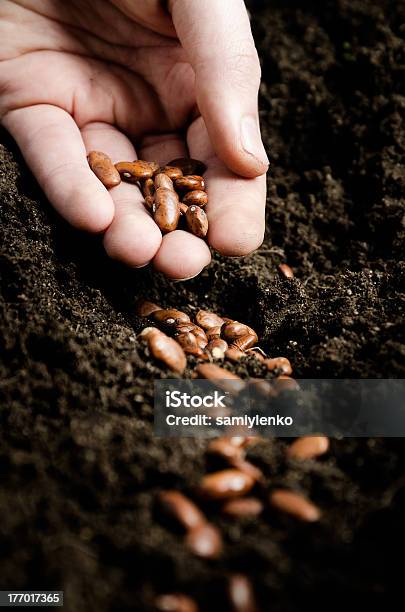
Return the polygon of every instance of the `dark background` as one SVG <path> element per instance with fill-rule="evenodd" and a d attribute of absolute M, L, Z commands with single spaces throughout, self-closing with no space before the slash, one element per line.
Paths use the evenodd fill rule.
<path fill-rule="evenodd" d="M 157 592 L 180 590 L 195 595 L 204 610 L 222 609 L 226 574 L 238 570 L 251 576 L 262 610 L 340 609 L 360 600 L 362 607 L 381 606 L 401 586 L 403 567 L 405 484 L 405 453 L 403 440 L 335 440 L 326 459 L 299 465 L 286 459 L 282 439 L 252 448 L 250 458 L 265 471 L 269 486 L 290 486 L 310 496 L 324 510 L 320 525 L 307 525 L 268 512 L 256 521 L 230 522 L 208 508 L 209 517 L 223 530 L 226 546 L 222 560 L 208 563 L 194 558 L 183 547 L 182 536 L 164 522 L 154 505 L 158 489 L 176 487 L 190 493 L 205 470 L 204 441 L 155 441 L 152 432 L 152 379 L 170 374 L 153 364 L 135 336 L 144 324 L 134 314 L 134 302 L 141 295 L 192 313 L 201 306 L 247 322 L 257 329 L 264 347 L 272 356 L 283 355 L 291 359 L 296 377 L 404 377 L 404 211 L 405 15 L 405 1 L 328 0 L 323 2 L 250 2 L 254 32 L 262 62 L 261 115 L 264 138 L 272 162 L 268 180 L 268 228 L 264 245 L 251 257 L 231 261 L 216 256 L 211 266 L 193 281 L 175 285 L 145 270 L 130 271 L 106 259 L 98 239 L 78 234 L 57 217 L 41 194 L 8 135 L 1 132 L 0 311 L 0 397 L 1 411 L 0 490 L 1 588 L 65 589 L 66 611 L 147 610 Z M 280 277 L 276 265 L 285 260 L 296 270 L 293 282 Z M 253 362 L 238 369 L 241 374 L 259 374 Z"/>

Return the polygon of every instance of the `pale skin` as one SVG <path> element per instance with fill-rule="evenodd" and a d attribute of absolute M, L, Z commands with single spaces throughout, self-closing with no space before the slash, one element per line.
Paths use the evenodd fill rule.
<path fill-rule="evenodd" d="M 261 140 L 258 121 L 257 96 L 260 79 L 260 68 L 243 0 L 169 0 L 167 4 L 154 0 L 0 0 L 0 119 L 19 146 L 28 164 L 52 205 L 74 227 L 90 232 L 103 234 L 104 246 L 109 256 L 135 268 L 150 264 L 173 280 L 195 277 L 210 261 L 210 250 L 204 241 L 180 229 L 163 236 L 144 206 L 138 186 L 122 183 L 108 192 L 89 169 L 85 155 L 92 150 L 104 151 L 114 162 L 137 159 L 155 160 L 163 164 L 176 157 L 190 156 L 204 161 L 208 168 L 205 177 L 208 187 L 209 245 L 226 256 L 243 256 L 255 250 L 263 240 L 267 159 Z"/>

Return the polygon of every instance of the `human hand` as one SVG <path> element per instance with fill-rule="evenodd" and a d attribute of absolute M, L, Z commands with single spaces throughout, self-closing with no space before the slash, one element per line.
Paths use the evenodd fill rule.
<path fill-rule="evenodd" d="M 169 0 L 167 12 L 159 0 L 73 0 L 67 3 L 56 0 L 2 0 L 0 7 L 0 115 L 2 123 L 12 134 L 48 199 L 64 218 L 75 227 L 91 232 L 104 233 L 104 246 L 110 256 L 134 267 L 140 267 L 152 262 L 156 269 L 175 279 L 189 278 L 199 273 L 210 261 L 210 252 L 206 242 L 180 229 L 163 236 L 143 204 L 143 197 L 137 186 L 123 183 L 108 192 L 89 169 L 85 153 L 97 149 L 108 154 L 114 162 L 138 158 L 166 163 L 171 159 L 189 155 L 207 164 L 209 244 L 220 253 L 231 256 L 245 255 L 257 248 L 263 240 L 267 160 L 260 136 L 257 106 L 260 68 L 243 0 Z"/>

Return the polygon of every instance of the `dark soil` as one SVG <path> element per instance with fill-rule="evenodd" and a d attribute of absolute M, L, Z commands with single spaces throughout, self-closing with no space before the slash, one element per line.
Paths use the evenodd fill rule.
<path fill-rule="evenodd" d="M 261 250 L 248 258 L 228 260 L 218 257 L 197 280 L 175 285 L 145 270 L 131 272 L 105 257 L 99 239 L 77 234 L 55 215 L 34 182 L 9 136 L 1 133 L 0 311 L 1 491 L 1 588 L 64 589 L 66 611 L 148 610 L 155 593 L 180 590 L 196 596 L 203 610 L 226 609 L 223 596 L 226 573 L 239 570 L 252 578 L 262 609 L 280 612 L 316 609 L 338 610 L 361 598 L 361 608 L 387 605 L 388 597 L 401 590 L 405 528 L 405 449 L 402 440 L 334 440 L 328 458 L 299 465 L 285 459 L 282 439 L 252 448 L 250 458 L 263 468 L 271 484 L 300 489 L 324 509 L 320 524 L 308 526 L 272 513 L 254 521 L 232 522 L 209 510 L 212 520 L 223 529 L 226 544 L 224 557 L 215 563 L 198 560 L 185 551 L 181 535 L 163 521 L 154 504 L 158 489 L 174 487 L 190 491 L 206 469 L 203 440 L 155 440 L 152 429 L 153 379 L 171 375 L 154 364 L 135 338 L 144 325 L 134 314 L 134 303 L 142 296 L 192 312 L 202 306 L 250 323 L 262 337 L 262 345 L 272 356 L 285 355 L 293 362 L 296 377 L 403 377 L 405 369 L 404 322 L 404 207 L 405 91 L 405 1 L 399 0 L 270 1 L 249 3 L 262 66 L 261 119 L 273 166 L 269 176 L 268 231 Z M 281 279 L 276 266 L 285 260 L 295 269 L 295 280 Z"/>

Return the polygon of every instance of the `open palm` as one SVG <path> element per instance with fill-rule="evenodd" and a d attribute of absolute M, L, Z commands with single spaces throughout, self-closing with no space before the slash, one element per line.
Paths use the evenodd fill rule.
<path fill-rule="evenodd" d="M 228 255 L 244 255 L 257 248 L 263 238 L 266 158 L 258 137 L 257 118 L 257 91 L 260 73 L 242 0 L 229 0 L 226 16 L 217 1 L 180 0 L 171 2 L 172 17 L 154 0 L 135 1 L 77 0 L 67 3 L 50 0 L 3 0 L 0 9 L 0 114 L 2 122 L 15 138 L 33 172 L 51 202 L 64 218 L 74 226 L 88 231 L 104 233 L 104 244 L 108 255 L 137 268 L 153 261 L 155 268 L 172 278 L 181 279 L 195 276 L 210 262 L 210 252 L 206 242 L 180 229 L 163 236 L 143 204 L 143 198 L 137 186 L 123 183 L 108 192 L 88 168 L 86 153 L 94 149 L 104 151 L 116 162 L 138 158 L 166 163 L 174 158 L 190 155 L 206 162 L 209 199 L 207 210 L 210 226 L 208 241 L 216 250 Z M 232 23 L 236 41 L 229 43 L 229 27 Z M 207 5 L 212 5 L 213 15 L 206 20 Z M 225 29 L 228 33 L 226 42 L 220 38 Z"/>

